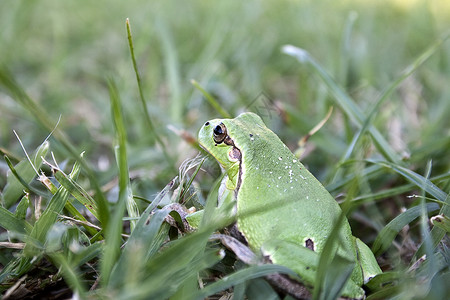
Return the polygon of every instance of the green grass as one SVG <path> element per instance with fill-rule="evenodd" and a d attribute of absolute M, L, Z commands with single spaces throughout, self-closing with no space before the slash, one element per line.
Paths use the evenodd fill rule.
<path fill-rule="evenodd" d="M 246 1 L 169 1 L 93 2 L 37 0 L 0 2 L 0 142 L 0 189 L 1 193 L 0 222 L 0 289 L 3 295 L 14 297 L 27 290 L 30 295 L 43 298 L 57 291 L 62 299 L 76 293 L 82 298 L 185 299 L 215 298 L 232 293 L 238 298 L 278 297 L 263 279 L 265 274 L 290 271 L 277 266 L 246 266 L 210 235 L 224 225 L 219 212 L 211 203 L 217 193 L 218 165 L 210 158 L 197 170 L 198 161 L 182 164 L 198 154 L 197 131 L 206 120 L 229 115 L 234 116 L 245 110 L 258 110 L 268 126 L 277 133 L 293 152 L 302 153 L 301 160 L 344 206 L 354 234 L 370 245 L 385 273 L 368 285 L 369 299 L 444 299 L 449 292 L 448 222 L 450 197 L 450 41 L 450 7 L 446 1 L 363 1 Z M 163 221 L 168 214 L 179 217 L 164 206 L 176 202 L 199 208 L 206 206 L 207 212 L 201 229 L 187 236 Z M 322 120 L 331 106 L 335 107 L 329 121 L 301 147 L 297 142 Z M 323 300 L 327 295 L 316 289 L 314 296 Z M 320 267 L 320 278 L 326 276 L 326 265 Z M 328 291 L 338 288 L 324 279 Z M 128 17 L 132 30 L 125 25 Z M 427 260 L 418 263 L 425 253 Z"/>

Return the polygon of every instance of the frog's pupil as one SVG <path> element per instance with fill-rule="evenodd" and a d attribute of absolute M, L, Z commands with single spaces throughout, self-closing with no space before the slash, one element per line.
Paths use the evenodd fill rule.
<path fill-rule="evenodd" d="M 209 126 L 209 124 L 211 123 L 207 122 L 203 125 L 205 126 Z"/>
<path fill-rule="evenodd" d="M 223 131 L 220 125 L 217 125 L 214 130 L 214 134 L 219 135 L 223 134 Z"/>

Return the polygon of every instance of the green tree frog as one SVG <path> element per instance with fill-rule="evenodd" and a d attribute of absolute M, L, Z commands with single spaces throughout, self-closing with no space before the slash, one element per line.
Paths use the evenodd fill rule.
<path fill-rule="evenodd" d="M 341 212 L 339 205 L 326 189 L 298 160 L 276 134 L 266 127 L 261 118 L 253 113 L 244 113 L 233 119 L 216 119 L 206 122 L 200 130 L 198 139 L 201 146 L 217 160 L 226 172 L 225 184 L 230 196 L 235 203 L 236 224 L 238 230 L 252 251 L 266 257 L 273 263 L 286 266 L 297 272 L 305 286 L 310 287 L 314 286 L 315 270 L 318 255 L 307 255 L 320 253 Z M 360 287 L 369 279 L 382 272 L 367 245 L 352 235 L 347 219 L 339 229 L 339 237 L 335 252 L 340 256 L 355 262 L 355 267 L 343 290 L 343 296 L 354 298 L 364 298 L 364 290 Z"/>

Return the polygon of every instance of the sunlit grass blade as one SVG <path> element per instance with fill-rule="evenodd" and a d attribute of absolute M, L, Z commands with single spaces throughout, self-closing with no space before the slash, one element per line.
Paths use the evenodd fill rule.
<path fill-rule="evenodd" d="M 87 293 L 85 282 L 86 278 L 81 274 L 87 270 L 85 269 L 82 271 L 80 267 L 85 264 L 95 259 L 100 255 L 102 248 L 102 244 L 99 242 L 85 246 L 80 243 L 78 228 L 68 227 L 63 227 L 62 231 L 58 229 L 56 233 L 48 233 L 46 244 L 46 254 L 51 261 L 58 267 L 65 281 L 70 287 L 74 293 L 82 299 L 86 298 L 86 291 Z"/>
<path fill-rule="evenodd" d="M 53 196 L 42 214 L 39 219 L 35 223 L 30 235 L 30 240 L 35 240 L 39 243 L 44 243 L 47 233 L 57 220 L 62 211 L 65 206 L 70 194 L 64 187 L 60 186 L 57 191 Z M 39 250 L 31 243 L 27 243 L 27 244 L 24 250 L 24 254 L 29 257 L 35 255 L 35 252 Z M 70 172 L 70 177 L 75 178 L 79 175 L 80 169 L 74 167 L 71 173 Z"/>
<path fill-rule="evenodd" d="M 19 257 L 9 260 L 9 261 L 3 268 L 0 273 L 0 283 L 4 283 L 5 282 L 12 277 L 18 276 L 16 275 L 21 272 L 20 271 L 20 264 L 25 260 L 23 257 Z M 28 269 L 28 264 L 27 267 Z"/>
<path fill-rule="evenodd" d="M 107 200 L 101 190 L 99 182 L 90 165 L 79 159 L 78 151 L 76 149 L 65 133 L 58 128 L 54 128 L 55 122 L 52 122 L 53 118 L 50 117 L 45 110 L 34 101 L 30 97 L 18 83 L 7 69 L 5 66 L 0 66 L 0 87 L 3 87 L 12 97 L 18 103 L 35 118 L 40 125 L 49 132 L 52 132 L 52 137 L 56 139 L 68 152 L 75 160 L 79 160 L 83 168 L 83 171 L 86 172 L 96 193 L 96 197 L 95 197 L 99 207 L 99 217 L 102 224 L 107 225 L 109 218 L 109 212 Z"/>
<path fill-rule="evenodd" d="M 28 193 L 34 192 L 37 195 L 44 196 L 42 192 L 30 186 L 30 184 L 23 178 L 20 175 L 12 164 L 10 160 L 7 156 L 3 156 L 7 164 L 12 175 L 11 178 L 12 178 L 16 179 L 19 184 L 21 185 L 22 189 L 21 193 L 26 195 Z M 17 186 L 12 187 L 17 190 L 21 187 Z M 18 199 L 17 199 L 13 202 L 17 202 Z M 20 194 L 19 197 L 21 196 Z"/>
<path fill-rule="evenodd" d="M 129 182 L 126 147 L 126 134 L 121 113 L 120 101 L 117 89 L 113 81 L 109 80 L 109 89 L 111 105 L 111 109 L 115 126 L 118 145 L 116 153 L 116 157 L 119 171 L 119 195 L 112 218 L 105 231 L 105 246 L 104 253 L 101 260 L 101 268 L 100 266 L 102 286 L 107 286 L 110 278 L 111 272 L 120 254 L 120 248 L 122 239 L 121 236 L 123 224 L 122 223 L 122 219 L 130 199 L 134 203 L 130 203 L 130 207 L 136 204 L 131 196 L 129 188 Z M 135 217 L 134 210 L 130 210 L 134 218 Z"/>
<path fill-rule="evenodd" d="M 174 180 L 170 181 L 164 189 L 155 197 L 151 203 L 141 215 L 137 223 L 128 240 L 129 242 L 135 240 L 133 239 L 139 240 L 141 239 L 146 242 L 150 242 L 155 234 L 157 229 L 152 230 L 150 225 L 154 222 L 152 214 L 157 206 L 160 202 L 169 192 L 172 188 L 174 184 Z M 159 226 L 157 221 L 155 226 Z M 149 235 L 150 237 L 146 236 Z"/>
<path fill-rule="evenodd" d="M 102 246 L 103 246 L 101 242 L 96 242 L 76 252 L 77 256 L 72 262 L 74 266 L 80 266 L 100 256 L 100 255 L 102 251 Z"/>
<path fill-rule="evenodd" d="M 216 209 L 219 190 L 222 181 L 226 173 L 224 172 L 214 183 L 214 184 L 209 193 L 206 200 L 206 204 L 204 208 L 204 212 L 199 226 L 201 228 L 210 226 L 214 226 L 214 221 L 218 221 L 213 218 L 215 217 L 214 213 L 219 213 L 220 210 L 225 208 L 223 204 L 219 209 Z"/>
<path fill-rule="evenodd" d="M 383 190 L 370 194 L 359 195 L 353 198 L 352 200 L 357 206 L 365 202 L 369 202 L 373 200 L 380 200 L 397 195 L 399 195 L 412 190 L 418 185 L 414 183 L 409 183 L 403 185 L 388 189 Z M 332 184 L 326 186 L 327 190 L 331 192 L 335 192 L 341 190 L 344 186 L 350 182 L 355 178 L 356 174 L 353 173 L 348 175 L 343 178 L 337 180 Z M 379 164 L 367 166 L 361 172 L 365 178 L 370 179 L 377 178 L 377 176 L 382 176 L 384 168 Z M 450 173 L 439 174 L 428 179 L 432 182 L 439 182 L 450 178 Z M 439 203 L 442 203 L 442 201 L 434 200 Z M 345 163 L 352 163 L 352 161 L 348 161 Z"/>
<path fill-rule="evenodd" d="M 183 238 L 173 242 L 173 244 L 167 249 L 161 253 L 154 256 L 146 263 L 146 265 L 149 271 L 149 274 L 155 275 L 151 270 L 161 270 L 165 268 L 169 269 L 176 268 L 179 264 L 183 262 L 187 262 L 193 259 L 198 255 L 196 254 L 202 253 L 204 250 L 209 237 L 213 229 L 207 227 L 207 230 L 200 230 L 188 235 Z M 180 253 L 184 253 L 182 258 L 180 257 L 174 260 L 175 257 L 179 256 Z"/>
<path fill-rule="evenodd" d="M 283 52 L 296 58 L 299 62 L 303 63 L 308 62 L 327 86 L 337 104 L 351 121 L 360 128 L 362 128 L 366 116 L 365 115 L 356 104 L 334 80 L 331 76 L 307 51 L 290 45 L 287 45 L 282 48 Z M 377 148 L 388 161 L 399 163 L 401 161 L 397 153 L 392 148 L 386 140 L 376 128 L 371 125 L 368 129 L 372 137 Z"/>
<path fill-rule="evenodd" d="M 177 50 L 174 43 L 172 31 L 168 27 L 166 21 L 159 17 L 156 21 L 156 29 L 159 35 L 162 45 L 164 56 L 164 65 L 171 96 L 170 99 L 171 103 L 170 107 L 171 119 L 176 122 L 181 119 L 185 108 L 181 92 L 180 77 L 180 69 Z"/>
<path fill-rule="evenodd" d="M 358 17 L 358 13 L 355 11 L 350 11 L 348 14 L 341 42 L 340 61 L 340 69 L 339 76 L 340 82 L 342 86 L 347 86 L 348 71 L 350 67 L 350 61 L 352 53 L 351 44 L 351 38 L 353 33 L 355 21 L 356 21 Z"/>
<path fill-rule="evenodd" d="M 18 218 L 24 220 L 26 220 L 27 215 L 27 211 L 30 206 L 30 203 L 29 194 L 25 194 L 20 201 L 16 208 L 15 215 Z"/>
<path fill-rule="evenodd" d="M 6 230 L 20 233 L 24 233 L 31 232 L 33 226 L 28 223 L 28 222 L 24 220 L 19 218 L 8 210 L 3 207 L 0 206 L 0 226 Z"/>
<path fill-rule="evenodd" d="M 14 273 L 19 276 L 27 272 L 32 267 L 32 257 L 41 257 L 43 254 L 43 246 L 48 232 L 56 222 L 59 215 L 63 209 L 68 199 L 69 195 L 68 191 L 61 187 L 60 187 L 55 195 L 51 198 L 50 202 L 32 229 L 30 235 L 26 237 L 26 244 L 23 252 L 25 256 L 20 257 L 19 262 L 15 269 Z"/>
<path fill-rule="evenodd" d="M 414 188 L 414 184 L 406 184 L 404 185 L 384 190 L 374 193 L 361 195 L 356 197 L 351 201 L 354 203 L 358 206 L 364 203 L 380 200 L 387 199 L 387 198 L 403 194 L 404 193 L 410 191 Z"/>
<path fill-rule="evenodd" d="M 91 214 L 98 219 L 97 209 L 92 209 L 96 207 L 96 203 L 92 198 L 82 187 L 77 184 L 75 180 L 63 172 L 59 167 L 51 165 L 47 162 L 46 162 L 52 169 L 55 177 L 61 185 L 65 188 L 81 203 L 86 207 L 91 208 Z M 98 231 L 91 226 L 88 227 L 86 218 L 79 212 L 71 202 L 67 201 L 65 207 L 68 212 L 78 220 L 82 221 L 82 225 L 86 230 L 88 232 L 96 238 L 100 238 L 103 236 L 97 232 Z M 58 189 L 53 182 L 49 179 L 43 174 L 39 175 L 39 179 L 43 184 L 52 194 L 56 193 Z M 72 173 L 76 172 L 78 174 L 81 170 L 81 166 L 78 160 L 74 165 Z M 81 159 L 84 154 L 81 154 Z"/>
<path fill-rule="evenodd" d="M 154 138 L 155 140 L 160 146 L 169 164 L 173 169 L 174 162 L 168 153 L 165 145 L 156 130 L 151 119 L 148 108 L 146 100 L 144 96 L 139 70 L 136 61 L 134 50 L 133 40 L 131 31 L 131 27 L 128 17 L 126 23 L 128 39 L 129 47 L 132 61 L 138 87 L 141 105 L 142 105 L 144 116 L 149 130 L 150 136 Z"/>
<path fill-rule="evenodd" d="M 18 175 L 23 179 L 26 184 L 28 184 L 37 176 L 36 171 L 41 167 L 42 163 L 42 157 L 45 157 L 48 152 L 49 148 L 49 142 L 44 142 L 38 147 L 32 155 L 30 159 L 33 158 L 35 159 L 30 163 L 26 158 L 17 164 L 14 168 Z M 23 184 L 14 176 L 8 176 L 8 181 L 3 191 L 3 200 L 4 206 L 8 208 L 16 202 L 17 202 L 20 197 L 23 193 Z M 33 163 L 34 167 L 30 164 Z"/>
<path fill-rule="evenodd" d="M 223 108 L 221 104 L 219 104 L 217 100 L 209 94 L 206 90 L 202 88 L 198 82 L 196 80 L 192 79 L 191 81 L 192 85 L 196 88 L 202 93 L 205 98 L 214 109 L 219 113 L 221 117 L 226 118 L 231 118 L 231 115 Z"/>
<path fill-rule="evenodd" d="M 57 180 L 64 188 L 68 190 L 71 195 L 75 197 L 78 201 L 90 211 L 95 218 L 99 219 L 98 214 L 98 209 L 97 205 L 95 201 L 77 182 L 73 180 L 68 176 L 62 170 L 58 169 L 54 169 L 54 175 Z"/>
<path fill-rule="evenodd" d="M 115 149 L 116 159 L 119 170 L 119 202 L 122 198 L 126 201 L 127 213 L 130 218 L 139 218 L 139 213 L 136 202 L 132 196 L 132 191 L 130 185 L 127 151 L 127 134 L 122 112 L 120 96 L 114 83 L 110 81 L 110 93 L 112 114 L 116 132 L 117 141 L 118 145 Z M 135 220 L 131 220 L 130 225 L 131 230 L 133 230 L 137 221 Z"/>
<path fill-rule="evenodd" d="M 448 36 L 443 40 L 439 39 L 415 59 L 412 64 L 408 65 L 394 81 L 383 90 L 378 98 L 371 107 L 367 116 L 364 120 L 364 122 L 361 127 L 358 131 L 354 136 L 347 150 L 341 159 L 341 163 L 342 162 L 350 158 L 351 154 L 362 135 L 370 128 L 375 117 L 379 111 L 381 106 L 397 88 L 401 83 L 413 73 L 429 59 L 441 47 L 443 42 L 448 38 Z"/>
<path fill-rule="evenodd" d="M 181 184 L 179 185 L 183 185 L 182 193 L 181 194 L 177 199 L 184 200 L 184 198 L 188 192 L 193 182 L 207 157 L 200 158 L 198 154 L 194 159 L 185 161 L 180 168 L 180 173 L 179 177 Z M 196 166 L 196 168 L 190 177 L 188 181 L 189 182 L 184 183 L 187 172 L 189 170 Z"/>

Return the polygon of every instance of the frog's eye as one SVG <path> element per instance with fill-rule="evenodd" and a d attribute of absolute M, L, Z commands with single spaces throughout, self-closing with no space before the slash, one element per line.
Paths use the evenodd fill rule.
<path fill-rule="evenodd" d="M 214 141 L 218 144 L 222 143 L 224 141 L 227 136 L 227 133 L 226 126 L 222 123 L 215 127 L 213 131 L 213 135 Z"/>

